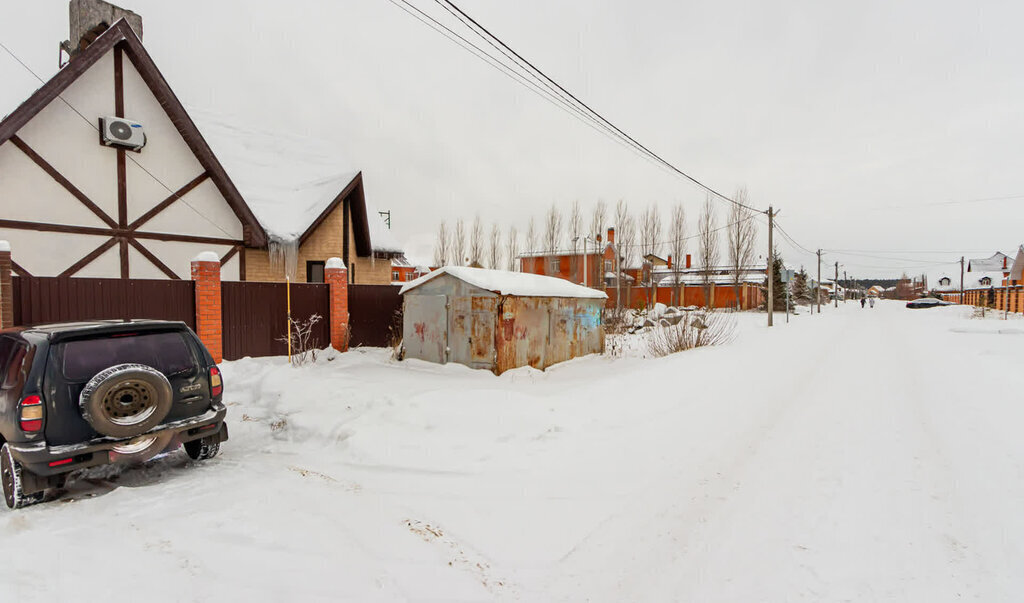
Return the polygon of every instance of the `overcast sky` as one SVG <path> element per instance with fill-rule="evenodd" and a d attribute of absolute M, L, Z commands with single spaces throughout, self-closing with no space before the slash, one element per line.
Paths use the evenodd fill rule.
<path fill-rule="evenodd" d="M 691 175 L 728 194 L 745 184 L 754 205 L 781 209 L 780 224 L 804 247 L 861 252 L 827 253 L 826 262 L 839 261 L 852 276 L 879 276 L 943 268 L 923 264 L 1014 250 L 1024 239 L 1024 77 L 1023 2 L 997 2 L 649 1 L 460 0 L 460 7 L 624 130 Z M 243 2 L 125 0 L 124 6 L 143 15 L 145 45 L 185 105 L 234 113 L 239 121 L 264 129 L 293 131 L 334 141 L 342 158 L 363 171 L 368 202 L 392 212 L 393 230 L 416 261 L 429 262 L 437 223 L 475 216 L 523 231 L 530 214 L 539 218 L 553 203 L 627 200 L 637 212 L 654 202 L 665 210 L 684 202 L 693 231 L 704 193 L 582 124 L 445 39 L 386 0 Z M 1 1 L 0 40 L 46 79 L 56 71 L 58 41 L 68 38 L 66 1 Z M 0 50 L 0 113 L 21 101 L 38 83 Z M 788 264 L 812 266 L 811 257 L 782 240 L 779 246 Z M 441 18 L 434 1 L 409 0 Z M 724 223 L 728 207 L 719 203 L 719 222 Z M 999 201 L 967 202 L 1018 195 Z"/>

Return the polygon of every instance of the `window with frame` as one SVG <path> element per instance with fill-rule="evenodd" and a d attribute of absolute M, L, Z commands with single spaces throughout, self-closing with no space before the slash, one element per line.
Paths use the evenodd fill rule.
<path fill-rule="evenodd" d="M 325 283 L 325 261 L 306 261 L 306 283 Z"/>
<path fill-rule="evenodd" d="M 549 273 L 558 273 L 560 270 L 560 258 L 556 257 L 549 260 Z"/>
<path fill-rule="evenodd" d="M 607 273 L 612 271 L 612 260 L 605 260 L 604 263 L 604 269 Z"/>
<path fill-rule="evenodd" d="M 399 271 L 395 270 L 396 271 L 392 271 L 392 279 L 393 281 L 397 281 L 401 280 L 401 275 Z"/>

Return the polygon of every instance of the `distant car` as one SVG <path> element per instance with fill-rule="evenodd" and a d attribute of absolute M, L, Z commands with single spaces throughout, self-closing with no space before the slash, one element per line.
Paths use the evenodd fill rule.
<path fill-rule="evenodd" d="M 204 345 L 183 322 L 132 320 L 56 324 L 0 330 L 0 472 L 5 500 L 9 508 L 18 508 L 41 501 L 47 488 L 62 487 L 70 471 L 115 462 L 141 462 L 182 444 L 192 459 L 203 460 L 213 458 L 228 436 L 221 373 Z"/>
<path fill-rule="evenodd" d="M 948 306 L 954 304 L 951 302 L 934 298 L 920 298 L 906 303 L 906 307 L 912 309 L 931 308 L 941 306 Z"/>

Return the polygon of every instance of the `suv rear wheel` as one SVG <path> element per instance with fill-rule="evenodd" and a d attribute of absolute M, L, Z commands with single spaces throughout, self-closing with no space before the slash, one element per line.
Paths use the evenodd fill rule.
<path fill-rule="evenodd" d="M 20 463 L 13 457 L 8 444 L 4 443 L 0 450 L 0 474 L 6 503 L 9 508 L 16 509 L 41 502 L 46 492 L 38 492 L 26 495 L 23 490 L 23 469 Z"/>
<path fill-rule="evenodd" d="M 216 456 L 219 452 L 220 441 L 216 436 L 208 436 L 203 438 L 184 443 L 185 450 L 189 457 L 194 460 L 207 460 Z"/>

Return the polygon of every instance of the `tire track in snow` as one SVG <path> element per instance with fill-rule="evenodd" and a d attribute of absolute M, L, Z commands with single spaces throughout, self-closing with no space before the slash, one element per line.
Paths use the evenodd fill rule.
<path fill-rule="evenodd" d="M 705 450 L 698 465 L 691 464 L 693 459 L 676 457 L 666 460 L 667 470 L 658 478 L 632 490 L 624 504 L 598 524 L 561 559 L 547 591 L 572 592 L 573 588 L 564 584 L 571 581 L 585 592 L 617 593 L 626 598 L 638 592 L 650 592 L 650 582 L 666 569 L 666 562 L 659 557 L 665 549 L 677 551 L 667 565 L 671 565 L 694 550 L 718 515 L 727 510 L 727 501 L 738 493 L 750 464 L 766 441 L 770 440 L 780 424 L 788 418 L 815 387 L 826 366 L 822 363 L 799 364 L 801 373 L 799 390 L 771 397 L 771 404 L 759 406 L 770 391 L 762 387 L 753 387 L 754 405 L 743 409 L 758 414 L 728 442 L 735 447 L 723 449 L 724 455 L 716 455 L 716 450 Z M 687 405 L 651 419 L 663 425 L 674 425 L 687 419 L 687 413 L 703 413 L 707 409 Z M 829 339 L 821 338 L 811 357 L 826 358 L 833 347 Z M 769 367 L 785 371 L 785 358 L 773 357 Z M 660 435 L 671 443 L 673 429 L 669 428 Z M 636 546 L 625 552 L 620 545 L 626 541 Z M 596 562 L 588 557 L 598 551 L 603 561 Z M 750 350 L 748 354 L 756 358 L 764 350 Z M 678 360 L 685 363 L 685 352 Z M 716 376 L 706 376 L 707 380 L 714 381 Z"/>

